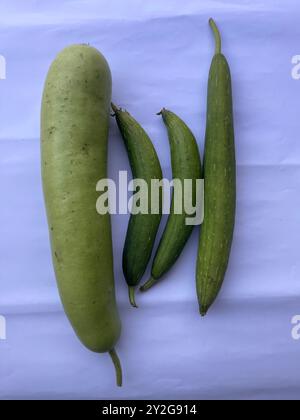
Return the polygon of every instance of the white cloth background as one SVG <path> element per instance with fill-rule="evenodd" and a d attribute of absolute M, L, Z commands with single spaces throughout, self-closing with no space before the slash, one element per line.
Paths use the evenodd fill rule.
<path fill-rule="evenodd" d="M 0 340 L 0 398 L 147 398 L 223 398 L 296 398 L 300 396 L 299 342 L 291 338 L 291 318 L 300 311 L 300 269 L 299 248 L 300 226 L 300 165 L 299 116 L 300 82 L 291 77 L 291 58 L 300 52 L 299 2 L 295 0 L 210 1 L 140 0 L 53 0 L 49 2 L 2 0 L 0 7 L 0 54 L 6 58 L 6 80 L 0 80 L 0 229 L 0 312 L 7 320 L 7 340 Z M 41 185 L 39 149 L 39 113 L 44 80 L 51 61 L 62 48 L 73 43 L 90 43 L 105 55 L 112 69 L 114 102 L 128 109 L 148 131 L 156 148 L 166 177 L 171 177 L 169 149 L 166 132 L 161 119 L 154 114 L 164 106 L 177 113 L 187 122 L 196 135 L 202 156 L 205 121 L 207 75 L 215 45 L 207 22 L 210 15 L 216 19 L 223 37 L 223 50 L 230 64 L 233 83 L 237 165 L 237 212 L 235 233 L 229 269 L 219 299 L 204 319 L 199 317 L 195 289 L 195 261 L 199 228 L 195 229 L 179 261 L 159 285 L 143 295 L 137 293 L 138 311 L 129 306 L 126 287 L 121 268 L 121 257 L 128 216 L 112 216 L 117 296 L 123 325 L 122 335 L 117 347 L 124 371 L 124 386 L 119 390 L 115 385 L 114 370 L 108 356 L 90 353 L 77 340 L 62 310 L 57 291 L 52 267 Z M 112 118 L 109 143 L 109 175 L 116 179 L 119 170 L 129 170 L 128 159 L 114 120 Z"/>

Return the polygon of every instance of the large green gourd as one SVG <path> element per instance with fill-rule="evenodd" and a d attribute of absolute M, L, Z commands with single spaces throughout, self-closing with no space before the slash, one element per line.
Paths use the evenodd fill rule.
<path fill-rule="evenodd" d="M 121 385 L 121 374 L 120 365 L 114 347 L 119 337 L 121 328 L 115 297 L 111 227 L 109 214 L 99 215 L 96 210 L 96 203 L 98 196 L 96 185 L 99 180 L 107 177 L 107 145 L 111 91 L 111 73 L 105 58 L 95 49 L 87 45 L 73 45 L 63 50 L 53 62 L 48 73 L 43 94 L 41 120 L 41 152 L 43 185 L 51 242 L 53 260 L 59 292 L 66 313 L 78 337 L 87 348 L 95 352 L 109 352 L 117 368 L 117 383 Z"/>

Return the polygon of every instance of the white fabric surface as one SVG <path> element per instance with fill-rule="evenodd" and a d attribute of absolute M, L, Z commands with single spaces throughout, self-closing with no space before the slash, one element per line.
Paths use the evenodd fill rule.
<path fill-rule="evenodd" d="M 210 1 L 140 0 L 53 0 L 49 2 L 2 0 L 0 18 L 0 52 L 7 60 L 7 79 L 0 81 L 0 189 L 2 197 L 0 209 L 0 313 L 7 319 L 7 340 L 0 340 L 0 398 L 146 398 L 195 399 L 210 398 L 296 398 L 300 397 L 299 342 L 291 338 L 291 318 L 300 311 L 300 261 L 299 257 L 300 201 L 299 81 L 291 78 L 292 56 L 300 53 L 299 1 L 295 0 Z M 199 229 L 196 228 L 179 261 L 159 285 L 147 293 L 136 295 L 140 307 L 137 311 L 129 306 L 126 287 L 121 268 L 121 257 L 128 216 L 112 216 L 117 296 L 123 325 L 122 335 L 117 347 L 124 371 L 124 387 L 116 388 L 113 368 L 108 356 L 90 353 L 77 340 L 62 310 L 58 295 L 51 261 L 46 220 L 41 187 L 39 148 L 39 117 L 42 88 L 49 65 L 59 51 L 69 44 L 87 42 L 99 49 L 109 61 L 113 77 L 113 101 L 129 110 L 147 130 L 158 152 L 165 176 L 171 176 L 167 136 L 161 119 L 154 114 L 164 106 L 177 113 L 187 122 L 197 137 L 202 156 L 205 121 L 207 76 L 214 48 L 212 35 L 208 26 L 209 16 L 215 17 L 223 36 L 223 51 L 230 63 L 233 85 L 237 165 L 237 205 L 236 226 L 230 264 L 219 299 L 204 319 L 199 317 L 195 289 L 195 262 Z M 109 174 L 115 179 L 119 170 L 129 169 L 127 156 L 115 123 L 112 118 L 109 143 Z"/>

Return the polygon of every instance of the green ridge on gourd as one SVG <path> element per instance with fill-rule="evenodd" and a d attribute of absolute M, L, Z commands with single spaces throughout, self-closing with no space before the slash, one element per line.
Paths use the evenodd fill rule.
<path fill-rule="evenodd" d="M 81 342 L 91 351 L 100 353 L 105 352 L 109 353 L 115 366 L 118 386 L 123 382 L 120 362 L 114 348 L 121 331 L 121 326 L 116 303 L 113 268 L 113 259 L 110 214 L 98 215 L 96 208 L 97 194 L 96 185 L 99 180 L 107 177 L 107 146 L 111 92 L 111 73 L 105 58 L 94 48 L 87 45 L 73 45 L 61 51 L 51 65 L 45 83 L 42 100 L 41 123 L 41 155 L 43 188 L 49 228 L 53 262 L 60 296 L 67 316 Z"/>
<path fill-rule="evenodd" d="M 145 271 L 151 255 L 158 228 L 160 223 L 162 210 L 162 192 L 159 196 L 159 214 L 151 214 L 151 201 L 153 198 L 151 195 L 151 180 L 155 179 L 160 181 L 162 178 L 162 172 L 159 160 L 153 145 L 148 135 L 138 122 L 127 112 L 113 104 L 111 104 L 117 124 L 124 142 L 127 151 L 132 173 L 134 179 L 141 179 L 145 180 L 148 186 L 148 214 L 131 214 L 128 226 L 123 252 L 122 263 L 124 276 L 128 285 L 129 300 L 133 307 L 137 307 L 135 300 L 134 289 L 138 284 Z"/>
<path fill-rule="evenodd" d="M 158 115 L 162 115 L 163 120 L 167 128 L 171 155 L 172 173 L 172 177 L 181 181 L 182 185 L 185 179 L 189 179 L 193 180 L 192 199 L 194 204 L 196 200 L 196 180 L 201 177 L 201 165 L 200 156 L 196 140 L 188 126 L 174 113 L 163 108 Z M 192 232 L 194 225 L 186 225 L 186 218 L 191 217 L 184 210 L 184 194 L 182 194 L 182 213 L 177 215 L 174 211 L 174 190 L 173 192 L 170 213 L 168 220 L 153 261 L 150 278 L 139 290 L 146 291 L 159 281 L 159 280 L 174 264 L 180 255 L 186 243 Z"/>
<path fill-rule="evenodd" d="M 230 70 L 226 59 L 221 52 L 221 39 L 220 34 L 214 21 L 211 18 L 209 22 L 215 36 L 215 54 L 212 61 L 209 73 L 207 100 L 207 114 L 204 161 L 204 219 L 200 235 L 197 263 L 196 278 L 197 292 L 200 312 L 203 317 L 206 313 L 215 300 L 222 285 L 229 259 L 234 227 L 236 199 L 236 171 L 234 137 L 231 82 Z"/>

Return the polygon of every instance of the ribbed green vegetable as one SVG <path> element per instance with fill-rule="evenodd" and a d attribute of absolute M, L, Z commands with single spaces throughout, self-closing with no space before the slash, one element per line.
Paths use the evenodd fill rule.
<path fill-rule="evenodd" d="M 195 205 L 196 197 L 196 179 L 201 178 L 201 167 L 199 151 L 195 138 L 188 126 L 173 112 L 163 109 L 160 113 L 167 128 L 170 147 L 173 179 L 177 179 L 181 181 L 182 187 L 184 184 L 184 180 L 192 180 L 192 201 Z M 173 194 L 171 208 L 167 223 L 153 262 L 150 279 L 139 289 L 144 292 L 157 283 L 162 276 L 172 267 L 180 255 L 188 239 L 192 232 L 194 226 L 186 224 L 186 219 L 191 216 L 184 211 L 184 194 L 182 194 L 182 213 L 177 215 L 174 211 L 175 204 Z"/>
<path fill-rule="evenodd" d="M 129 290 L 129 298 L 132 306 L 137 307 L 134 295 L 134 288 L 139 282 L 145 271 L 151 255 L 155 239 L 161 218 L 162 207 L 161 203 L 162 197 L 162 193 L 159 194 L 159 214 L 151 214 L 151 180 L 162 180 L 162 172 L 158 157 L 151 141 L 148 135 L 140 125 L 128 112 L 121 109 L 112 104 L 112 108 L 115 114 L 116 120 L 127 151 L 132 171 L 133 177 L 145 180 L 148 186 L 148 214 L 135 214 L 130 216 L 123 253 L 123 271 Z"/>
<path fill-rule="evenodd" d="M 236 195 L 236 174 L 234 136 L 232 102 L 231 79 L 229 67 L 225 57 L 221 52 L 221 38 L 214 21 L 210 18 L 210 24 L 215 37 L 216 50 L 211 65 L 209 74 L 207 100 L 207 116 L 204 161 L 204 219 L 200 235 L 196 274 L 197 290 L 200 312 L 203 317 L 216 298 L 221 287 L 228 264 L 234 227 Z"/>

